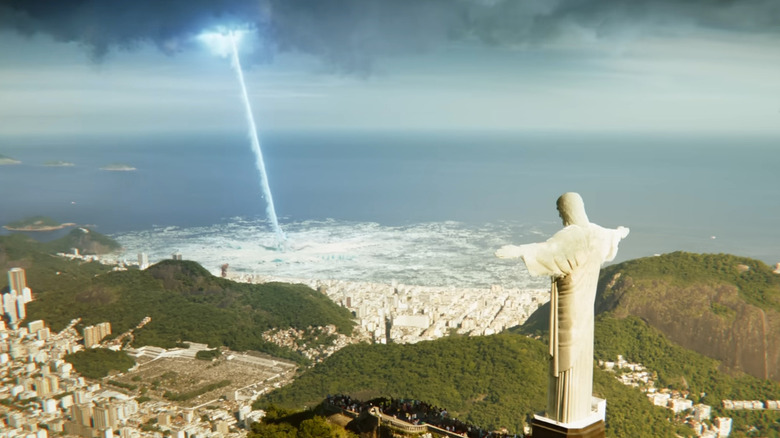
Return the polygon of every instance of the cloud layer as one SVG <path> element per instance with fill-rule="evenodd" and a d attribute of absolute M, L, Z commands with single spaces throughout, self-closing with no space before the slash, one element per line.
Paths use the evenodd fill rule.
<path fill-rule="evenodd" d="M 596 39 L 651 33 L 678 36 L 697 28 L 742 32 L 776 32 L 780 27 L 780 2 L 769 0 L 714 1 L 708 0 L 569 0 L 252 0 L 169 0 L 165 1 L 77 0 L 66 2 L 46 2 L 23 0 L 1 0 L 0 5 L 0 26 L 26 34 L 45 33 L 58 40 L 83 44 L 97 60 L 113 49 L 131 49 L 141 44 L 152 43 L 168 54 L 186 50 L 199 32 L 219 26 L 251 26 L 257 31 L 256 58 L 267 59 L 275 53 L 289 51 L 314 55 L 327 64 L 342 71 L 369 71 L 374 57 L 395 54 L 424 52 L 447 42 L 464 40 L 493 45 L 537 45 L 559 40 L 573 34 L 586 34 Z"/>

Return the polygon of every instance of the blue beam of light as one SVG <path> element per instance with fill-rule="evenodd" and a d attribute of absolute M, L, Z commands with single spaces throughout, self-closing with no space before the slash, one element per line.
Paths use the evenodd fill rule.
<path fill-rule="evenodd" d="M 241 89 L 245 112 L 249 130 L 250 143 L 256 159 L 256 165 L 260 178 L 260 187 L 266 202 L 266 214 L 272 225 L 273 230 L 276 235 L 279 248 L 281 249 L 286 237 L 279 224 L 268 179 L 258 134 L 240 62 L 238 44 L 245 31 L 228 31 L 226 32 L 211 32 L 200 35 L 199 39 L 205 43 L 212 51 L 221 56 L 230 56 L 232 65 L 236 73 Z"/>

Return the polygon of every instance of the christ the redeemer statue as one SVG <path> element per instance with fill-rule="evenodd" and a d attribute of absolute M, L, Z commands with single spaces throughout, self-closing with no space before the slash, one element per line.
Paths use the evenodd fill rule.
<path fill-rule="evenodd" d="M 602 264 L 615 258 L 620 240 L 628 236 L 629 228 L 607 229 L 589 222 L 582 198 L 576 193 L 566 193 L 557 200 L 557 207 L 565 227 L 545 242 L 518 246 L 508 245 L 501 248 L 495 253 L 498 258 L 522 258 L 532 276 L 552 276 L 550 331 L 551 372 L 546 417 L 558 423 L 577 423 L 591 416 L 593 370 L 594 304 L 600 268 Z"/>

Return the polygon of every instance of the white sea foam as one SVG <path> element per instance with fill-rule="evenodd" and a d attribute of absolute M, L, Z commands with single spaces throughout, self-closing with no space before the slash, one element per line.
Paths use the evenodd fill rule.
<path fill-rule="evenodd" d="M 521 262 L 500 260 L 494 257 L 495 250 L 505 243 L 517 243 L 522 236 L 533 236 L 530 240 L 539 240 L 539 231 L 523 225 L 503 222 L 475 227 L 456 222 L 421 223 L 402 226 L 385 226 L 374 223 L 359 223 L 330 220 L 289 223 L 284 225 L 288 238 L 282 250 L 276 249 L 277 239 L 265 221 L 254 221 L 235 218 L 223 224 L 195 228 L 157 227 L 149 230 L 117 234 L 112 236 L 124 246 L 126 260 L 135 260 L 137 253 L 146 252 L 151 263 L 171 257 L 172 253 L 179 252 L 187 259 L 196 261 L 215 274 L 223 263 L 230 264 L 230 271 L 271 277 L 388 283 L 395 282 L 411 285 L 481 288 L 496 284 L 506 288 L 535 289 L 547 287 L 549 279 L 530 277 Z"/>

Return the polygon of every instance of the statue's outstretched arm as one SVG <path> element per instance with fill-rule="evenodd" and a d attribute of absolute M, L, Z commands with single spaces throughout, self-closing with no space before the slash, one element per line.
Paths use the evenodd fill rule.
<path fill-rule="evenodd" d="M 530 274 L 534 276 L 559 276 L 569 274 L 574 267 L 579 265 L 583 254 L 588 252 L 588 243 L 584 229 L 577 226 L 569 226 L 558 232 L 552 237 L 544 242 L 527 244 L 518 246 L 512 245 L 503 246 L 495 253 L 498 258 L 522 258 Z"/>
<path fill-rule="evenodd" d="M 522 248 L 520 246 L 512 245 L 506 245 L 498 249 L 495 253 L 496 257 L 503 259 L 512 259 L 521 257 L 523 254 Z"/>
<path fill-rule="evenodd" d="M 613 261 L 617 254 L 619 242 L 629 234 L 629 229 L 620 225 L 617 229 L 608 229 L 600 227 L 594 224 L 591 225 L 599 229 L 598 238 L 594 240 L 595 244 L 600 246 L 599 250 L 603 258 L 603 262 L 608 262 Z"/>

